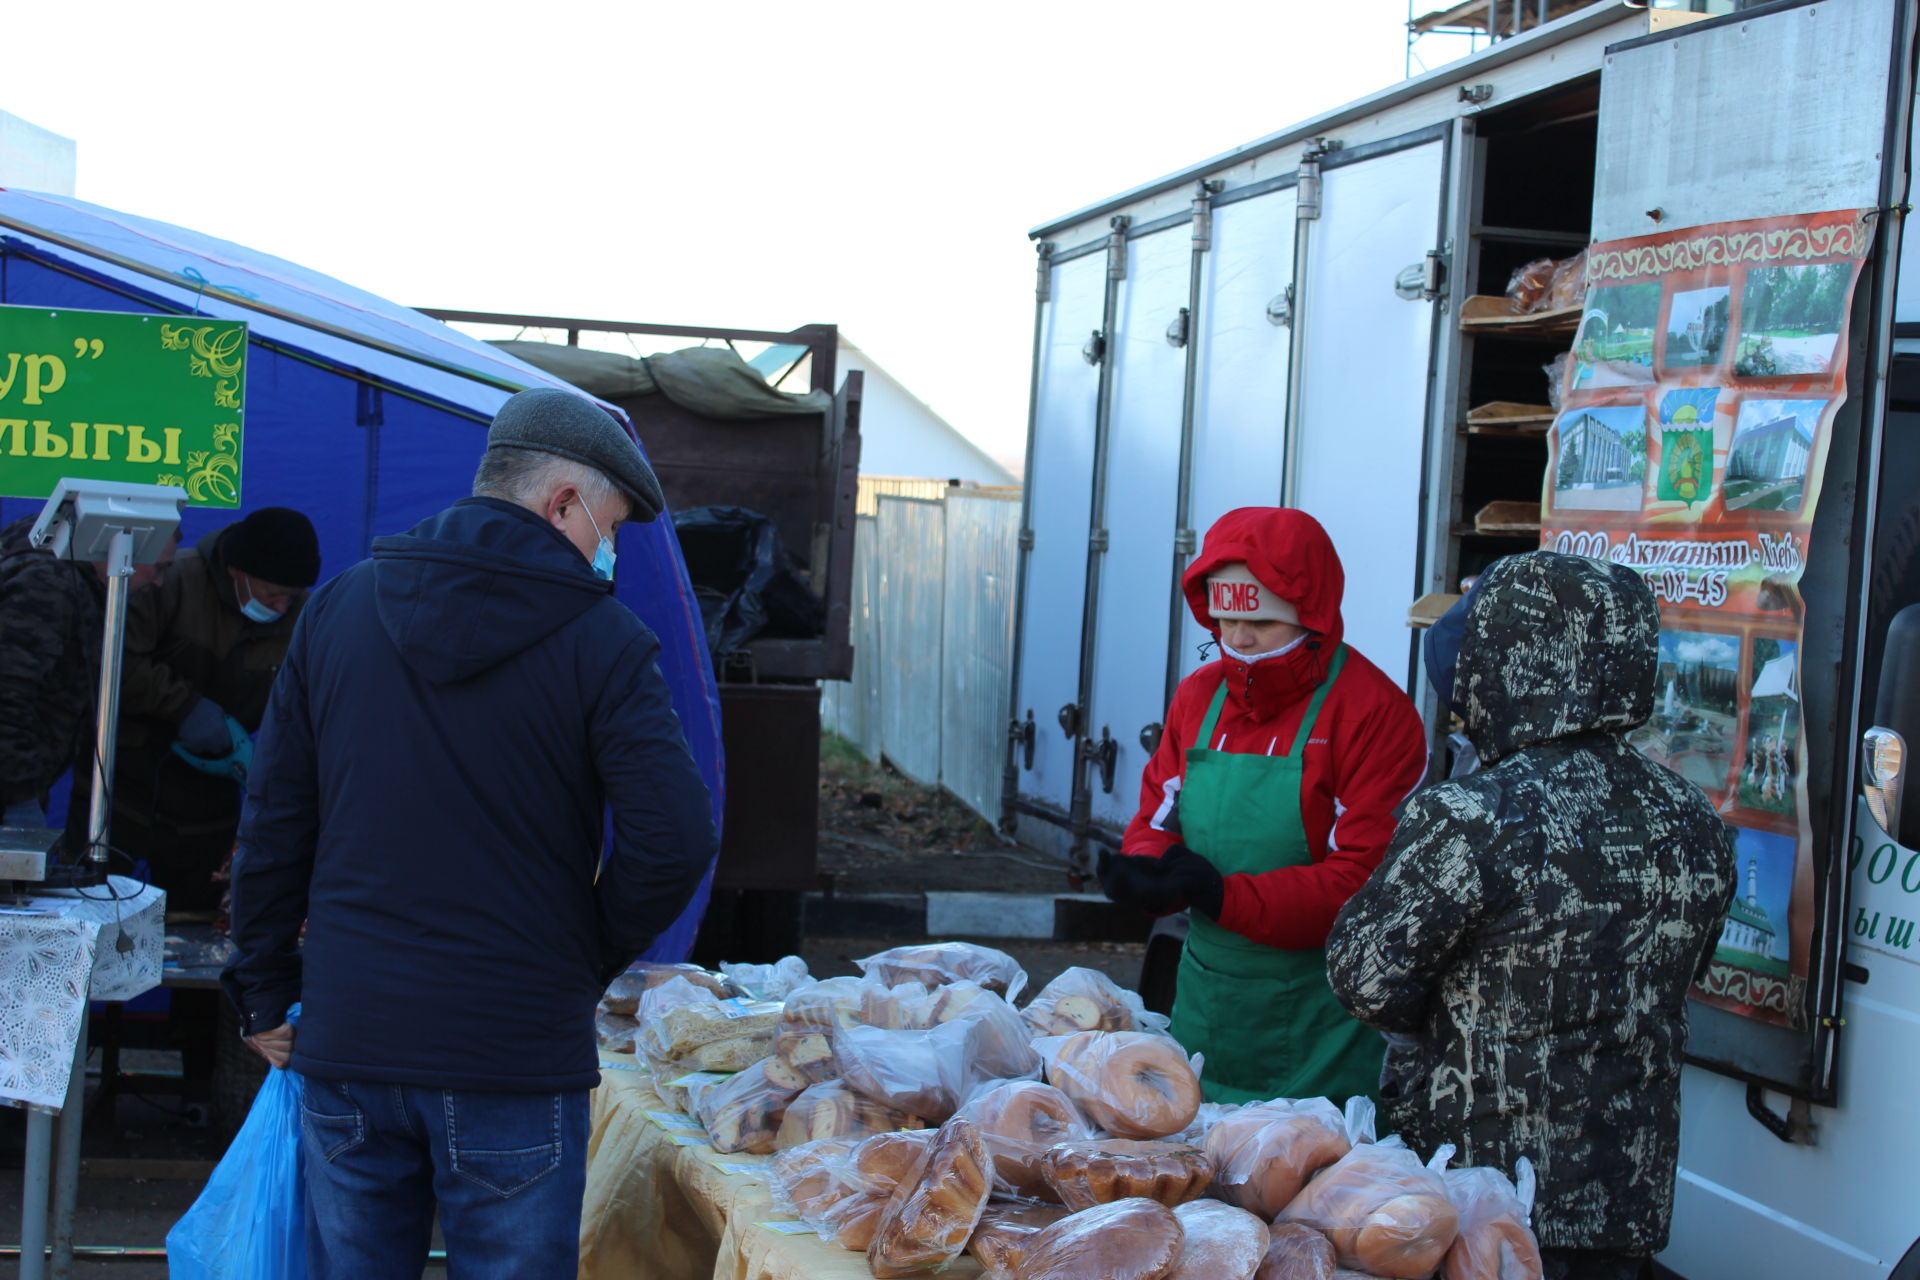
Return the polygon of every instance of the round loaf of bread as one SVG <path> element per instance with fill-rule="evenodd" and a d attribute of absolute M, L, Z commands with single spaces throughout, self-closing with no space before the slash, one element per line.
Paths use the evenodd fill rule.
<path fill-rule="evenodd" d="M 1043 1230 L 1028 1243 L 1015 1274 L 1016 1280 L 1164 1280 L 1177 1263 L 1182 1245 L 1182 1229 L 1172 1210 L 1155 1201 L 1135 1198 L 1100 1205 L 1075 1214 Z"/>
<path fill-rule="evenodd" d="M 966 1112 L 981 1128 L 993 1158 L 1000 1190 L 1025 1198 L 1054 1199 L 1054 1195 L 1044 1176 L 1044 1156 L 1052 1146 L 1090 1133 L 1071 1100 L 1055 1087 L 1034 1081 L 1013 1081 L 982 1093 L 967 1105 Z"/>
<path fill-rule="evenodd" d="M 930 1129 L 876 1134 L 860 1142 L 854 1152 L 853 1161 L 860 1175 L 876 1190 L 888 1196 L 902 1183 L 910 1183 L 918 1177 L 928 1157 L 934 1132 Z"/>
<path fill-rule="evenodd" d="M 1269 1236 L 1266 1224 L 1246 1211 L 1209 1199 L 1180 1204 L 1174 1211 L 1183 1231 L 1183 1249 L 1169 1280 L 1252 1280 L 1268 1248 Z"/>
<path fill-rule="evenodd" d="M 1172 1207 L 1196 1198 L 1206 1190 L 1211 1178 L 1211 1167 L 1203 1152 L 1189 1144 L 1125 1139 L 1103 1139 L 1061 1143 L 1049 1149 L 1042 1160 L 1042 1176 L 1060 1201 L 1076 1212 L 1094 1205 L 1132 1198 L 1146 1198 Z"/>
<path fill-rule="evenodd" d="M 1299 1223 L 1275 1222 L 1269 1229 L 1269 1245 L 1264 1258 L 1255 1276 L 1255 1280 L 1332 1280 L 1337 1266 L 1335 1251 L 1330 1241 L 1319 1231 Z"/>
<path fill-rule="evenodd" d="M 1351 1149 L 1338 1112 L 1325 1100 L 1316 1099 L 1309 1103 L 1278 1102 L 1244 1107 L 1221 1118 L 1207 1131 L 1202 1145 L 1213 1163 L 1212 1195 L 1269 1221 L 1287 1207 L 1314 1173 L 1335 1163 Z"/>
<path fill-rule="evenodd" d="M 1463 1227 L 1446 1255 L 1442 1270 L 1443 1280 L 1541 1280 L 1543 1264 L 1536 1238 L 1524 1223 L 1508 1217 L 1496 1217 Z"/>
<path fill-rule="evenodd" d="M 1358 1227 L 1327 1232 L 1343 1262 L 1350 1260 L 1361 1270 L 1388 1280 L 1420 1280 L 1431 1275 L 1440 1265 L 1457 1234 L 1457 1212 L 1447 1198 L 1413 1192 L 1388 1198 L 1371 1209 Z"/>
<path fill-rule="evenodd" d="M 1066 1093 L 1097 1126 L 1118 1137 L 1151 1139 L 1182 1132 L 1194 1119 L 1202 1099 L 1201 1086 L 1180 1046 L 1170 1038 L 1149 1033 L 1088 1031 L 1074 1035 L 1058 1046 L 1047 1071 L 1048 1080 Z"/>

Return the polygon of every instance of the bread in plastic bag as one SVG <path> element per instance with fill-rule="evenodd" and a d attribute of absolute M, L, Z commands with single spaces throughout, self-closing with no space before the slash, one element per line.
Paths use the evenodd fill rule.
<path fill-rule="evenodd" d="M 637 1046 L 657 1073 L 695 1070 L 738 1071 L 770 1055 L 783 1008 L 776 1002 L 754 1001 L 739 997 L 721 998 L 677 975 L 644 994 L 639 1003 Z"/>
<path fill-rule="evenodd" d="M 1011 1001 L 1016 1000 L 1027 983 L 1027 975 L 1017 961 L 1002 951 L 970 943 L 947 942 L 894 948 L 854 961 L 863 973 L 889 986 L 913 980 L 931 988 L 962 980 L 971 981 Z"/>
<path fill-rule="evenodd" d="M 982 991 L 954 1019 L 923 1029 L 891 1029 L 862 1025 L 842 1027 L 833 1032 L 832 1053 L 845 1083 L 861 1094 L 902 1111 L 941 1121 L 951 1116 L 974 1088 L 985 1081 L 1036 1076 L 1040 1063 L 1017 1013 L 1002 999 Z"/>
<path fill-rule="evenodd" d="M 1174 1207 L 1205 1193 L 1212 1178 L 1211 1164 L 1200 1149 L 1181 1143 L 1108 1138 L 1063 1142 L 1049 1148 L 1041 1160 L 1043 1178 L 1059 1200 L 1075 1211 L 1122 1199 L 1145 1198 Z"/>
<path fill-rule="evenodd" d="M 1554 260 L 1544 257 L 1528 262 L 1513 272 L 1505 291 L 1512 312 L 1516 314 L 1529 314 L 1542 310 L 1553 278 Z"/>
<path fill-rule="evenodd" d="M 705 1088 L 690 1090 L 690 1103 L 708 1132 L 712 1147 L 720 1153 L 772 1154 L 785 1110 L 799 1092 L 780 1086 L 767 1077 L 764 1063 L 757 1063 L 723 1081 Z"/>
<path fill-rule="evenodd" d="M 1163 1015 L 1147 1012 L 1139 995 L 1123 988 L 1099 971 L 1074 965 L 1064 970 L 1041 990 L 1021 1012 L 1036 1036 L 1068 1035 L 1087 1030 L 1165 1032 L 1169 1022 Z"/>
<path fill-rule="evenodd" d="M 1302 1100 L 1279 1100 L 1245 1106 L 1219 1120 L 1207 1133 L 1203 1144 L 1213 1166 L 1212 1194 L 1269 1222 L 1290 1204 L 1314 1174 L 1336 1162 L 1351 1149 L 1342 1113 L 1325 1097 Z"/>
<path fill-rule="evenodd" d="M 1551 281 L 1541 309 L 1551 311 L 1567 309 L 1584 304 L 1586 293 L 1586 271 L 1588 254 L 1584 248 L 1570 258 L 1554 263 Z"/>
<path fill-rule="evenodd" d="M 1044 1155 L 1057 1143 L 1091 1139 L 1094 1131 L 1064 1092 L 1035 1080 L 993 1082 L 978 1089 L 958 1111 L 979 1125 L 994 1161 L 997 1194 L 1027 1199 L 1057 1200 L 1044 1175 Z"/>
<path fill-rule="evenodd" d="M 693 964 L 637 962 L 614 978 L 606 990 L 603 1001 L 610 1011 L 632 1016 L 638 1012 L 638 1003 L 645 993 L 677 978 L 708 991 L 717 998 L 726 998 L 740 994 L 721 977 Z"/>
<path fill-rule="evenodd" d="M 1134 1198 L 1097 1205 L 1044 1229 L 1027 1245 L 1015 1275 L 1016 1280 L 1165 1280 L 1179 1260 L 1184 1232 L 1172 1209 L 1153 1200 Z"/>
<path fill-rule="evenodd" d="M 1333 1245 L 1322 1233 L 1301 1223 L 1275 1222 L 1270 1227 L 1267 1251 L 1253 1280 L 1332 1280 L 1336 1273 L 1337 1259 Z"/>
<path fill-rule="evenodd" d="M 634 1018 L 602 1009 L 596 1013 L 595 1020 L 596 1041 L 599 1048 L 606 1051 L 630 1054 L 635 1051 L 635 1038 L 639 1022 Z"/>
<path fill-rule="evenodd" d="M 858 1094 L 839 1081 L 828 1081 L 810 1086 L 793 1099 L 786 1108 L 774 1145 L 782 1150 L 826 1139 L 857 1138 L 897 1130 L 915 1130 L 926 1126 L 921 1117 L 892 1108 Z"/>
<path fill-rule="evenodd" d="M 1444 1175 L 1447 1190 L 1459 1217 L 1458 1233 L 1442 1264 L 1443 1280 L 1542 1280 L 1543 1266 L 1538 1244 L 1529 1224 L 1535 1177 L 1531 1162 L 1523 1157 L 1516 1166 L 1516 1185 L 1497 1169 L 1476 1167 L 1448 1170 Z"/>
<path fill-rule="evenodd" d="M 778 1153 L 770 1163 L 770 1193 L 776 1210 L 793 1215 L 812 1228 L 824 1242 L 861 1253 L 868 1248 L 885 1206 L 901 1181 L 916 1179 L 930 1148 L 931 1131 L 880 1134 L 864 1140 L 834 1139 L 810 1143 Z"/>
<path fill-rule="evenodd" d="M 962 1117 L 944 1123 L 931 1142 L 923 1169 L 911 1185 L 903 1184 L 888 1201 L 867 1252 L 869 1270 L 875 1277 L 888 1278 L 944 1269 L 960 1256 L 979 1222 L 992 1191 L 992 1162 L 978 1128 Z"/>
<path fill-rule="evenodd" d="M 787 996 L 774 1038 L 775 1074 L 796 1088 L 841 1076 L 833 1051 L 832 1040 L 835 1029 L 857 1025 L 868 983 L 853 977 L 835 977 L 797 988 Z"/>
<path fill-rule="evenodd" d="M 1068 1212 L 1064 1207 L 1055 1205 L 1009 1205 L 991 1200 L 967 1245 L 967 1253 L 979 1263 L 984 1280 L 1011 1280 L 1024 1260 L 1028 1247 L 1044 1228 L 1066 1217 Z"/>
<path fill-rule="evenodd" d="M 1313 1178 L 1281 1214 L 1279 1219 L 1308 1225 L 1328 1235 L 1341 1265 L 1393 1280 L 1425 1280 L 1438 1268 L 1457 1234 L 1458 1218 L 1440 1171 L 1453 1148 L 1442 1146 L 1431 1169 L 1395 1137 L 1381 1142 L 1355 1146 L 1348 1154 Z"/>
<path fill-rule="evenodd" d="M 1267 1224 L 1250 1213 L 1209 1198 L 1181 1204 L 1173 1209 L 1184 1233 L 1181 1254 L 1168 1280 L 1252 1280 L 1267 1251 L 1269 1235 Z"/>
<path fill-rule="evenodd" d="M 1048 1037 L 1034 1042 L 1044 1061 L 1047 1081 L 1062 1090 L 1095 1125 L 1116 1136 L 1143 1139 L 1157 1138 L 1182 1132 L 1195 1120 L 1202 1098 L 1198 1074 L 1175 1040 L 1147 1033 L 1087 1031 L 1066 1037 Z"/>
<path fill-rule="evenodd" d="M 783 1001 L 795 990 L 813 981 L 805 961 L 799 956 L 789 955 L 772 964 L 722 963 L 719 967 L 724 978 L 743 994 L 756 999 Z"/>

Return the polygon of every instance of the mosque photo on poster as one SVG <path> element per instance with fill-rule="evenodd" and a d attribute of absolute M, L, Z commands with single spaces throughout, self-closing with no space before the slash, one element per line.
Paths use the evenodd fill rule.
<path fill-rule="evenodd" d="M 1726 790 L 1732 768 L 1740 698 L 1740 641 L 1732 636 L 1664 629 L 1660 635 L 1654 711 L 1647 723 L 1629 734 L 1629 742 L 1654 760 L 1669 767 L 1718 800 Z"/>
<path fill-rule="evenodd" d="M 1790 976 L 1790 943 L 1787 926 L 1797 847 L 1795 836 L 1736 827 L 1736 889 L 1713 957 L 1716 963 L 1784 980 Z"/>

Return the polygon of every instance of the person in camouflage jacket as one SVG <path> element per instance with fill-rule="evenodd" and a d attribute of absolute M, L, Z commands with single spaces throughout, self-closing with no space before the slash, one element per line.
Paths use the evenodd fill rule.
<path fill-rule="evenodd" d="M 0 797 L 7 826 L 44 826 L 44 794 L 79 759 L 91 736 L 97 684 L 104 585 L 93 565 L 57 559 L 51 552 L 31 546 L 28 536 L 36 517 L 18 519 L 0 531 Z"/>
<path fill-rule="evenodd" d="M 1667 1242 L 1677 1157 L 1681 1058 L 1687 1031 L 1687 993 L 1710 955 L 1736 883 L 1733 836 L 1699 789 L 1629 746 L 1623 736 L 1653 713 L 1660 619 L 1649 589 L 1632 570 L 1598 561 L 1540 551 L 1499 561 L 1483 578 L 1467 622 L 1453 689 L 1484 771 L 1424 788 L 1411 799 L 1380 870 L 1344 907 L 1328 941 L 1329 979 L 1354 1016 L 1390 1034 L 1382 1087 L 1383 1123 L 1423 1153 L 1453 1142 L 1457 1164 L 1511 1168 L 1524 1155 L 1540 1174 L 1533 1225 L 1549 1258 L 1547 1276 L 1631 1276 Z"/>

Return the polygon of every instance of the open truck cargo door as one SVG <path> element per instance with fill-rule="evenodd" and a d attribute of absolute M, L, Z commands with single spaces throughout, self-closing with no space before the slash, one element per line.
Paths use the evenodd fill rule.
<path fill-rule="evenodd" d="M 1654 717 L 1632 740 L 1702 786 L 1738 831 L 1738 889 L 1709 972 L 1693 994 L 1672 1247 L 1660 1259 L 1686 1277 L 1884 1277 L 1914 1238 L 1911 1095 L 1872 1080 L 1902 1065 L 1851 1060 L 1850 1010 L 1893 995 L 1909 1025 L 1916 1011 L 1895 980 L 1843 992 L 1848 965 L 1847 873 L 1853 840 L 1859 734 L 1872 710 L 1863 700 L 1867 579 L 1886 404 L 1893 265 L 1899 261 L 1901 218 L 1886 215 L 1905 198 L 1913 7 L 1875 0 L 1775 3 L 1611 46 L 1603 63 L 1588 294 L 1550 455 L 1543 512 L 1547 545 L 1635 564 L 1662 600 L 1662 667 Z M 1608 471 L 1603 444 L 1638 445 L 1639 467 Z M 1868 1098 L 1901 1099 L 1908 1122 L 1858 1112 Z M 1596 445 L 1614 413 L 1622 428 Z"/>

